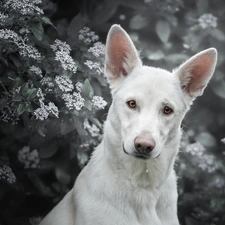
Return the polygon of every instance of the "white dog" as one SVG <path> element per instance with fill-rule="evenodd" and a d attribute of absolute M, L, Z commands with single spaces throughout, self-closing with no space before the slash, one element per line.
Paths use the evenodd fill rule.
<path fill-rule="evenodd" d="M 217 52 L 213 47 L 195 55 L 171 73 L 162 69 L 143 66 L 134 45 L 126 32 L 119 25 L 113 25 L 108 34 L 106 48 L 105 73 L 111 88 L 113 99 L 104 128 L 104 137 L 102 142 L 95 150 L 90 161 L 80 174 L 73 188 L 64 198 L 46 217 L 40 225 L 178 225 L 177 210 L 177 199 L 176 176 L 173 168 L 175 159 L 178 152 L 181 135 L 181 121 L 195 98 L 202 94 L 214 71 L 217 59 Z"/>

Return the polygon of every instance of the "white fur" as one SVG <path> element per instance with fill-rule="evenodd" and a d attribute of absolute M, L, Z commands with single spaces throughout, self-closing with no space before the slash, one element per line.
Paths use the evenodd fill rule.
<path fill-rule="evenodd" d="M 198 96 L 203 91 L 214 71 L 216 60 L 216 49 L 208 49 L 193 57 L 172 73 L 158 68 L 142 66 L 134 45 L 125 31 L 119 25 L 114 25 L 109 32 L 106 47 L 106 66 L 105 71 L 112 89 L 113 99 L 104 128 L 104 137 L 102 142 L 95 150 L 88 164 L 79 175 L 73 188 L 64 198 L 47 216 L 40 225 L 178 225 L 177 210 L 177 199 L 176 176 L 173 168 L 175 159 L 178 152 L 181 135 L 180 125 L 194 98 Z M 134 141 L 137 136 L 142 136 L 143 132 L 147 136 L 154 138 L 156 144 L 154 149 L 149 154 L 146 160 L 135 158 L 135 152 Z M 126 58 L 117 59 L 117 53 L 124 44 L 129 47 L 124 48 Z M 167 116 L 162 112 L 165 106 L 172 108 L 174 112 Z M 199 75 L 199 70 L 207 74 L 202 79 L 194 78 L 194 82 L 189 78 Z M 136 109 L 129 108 L 127 102 L 131 100 L 136 100 Z M 206 68 L 202 59 L 207 59 L 210 66 Z"/>

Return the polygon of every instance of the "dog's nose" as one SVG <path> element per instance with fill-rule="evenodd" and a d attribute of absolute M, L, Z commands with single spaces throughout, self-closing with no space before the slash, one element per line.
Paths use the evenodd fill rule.
<path fill-rule="evenodd" d="M 135 138 L 134 143 L 135 148 L 138 152 L 143 153 L 149 153 L 154 149 L 156 144 L 154 138 L 152 137 L 146 138 L 148 137 L 146 137 L 139 136 Z"/>

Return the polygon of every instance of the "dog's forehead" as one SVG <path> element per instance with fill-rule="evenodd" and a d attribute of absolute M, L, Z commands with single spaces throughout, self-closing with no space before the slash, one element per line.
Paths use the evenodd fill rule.
<path fill-rule="evenodd" d="M 145 66 L 144 67 L 134 70 L 130 77 L 128 75 L 128 78 L 124 85 L 125 85 L 126 90 L 128 88 L 133 91 L 131 92 L 139 93 L 143 93 L 143 95 L 154 93 L 155 94 L 160 93 L 162 96 L 163 94 L 168 95 L 174 93 L 174 89 L 180 89 L 180 85 L 179 80 L 176 76 L 168 71 L 158 68 L 157 68 Z"/>

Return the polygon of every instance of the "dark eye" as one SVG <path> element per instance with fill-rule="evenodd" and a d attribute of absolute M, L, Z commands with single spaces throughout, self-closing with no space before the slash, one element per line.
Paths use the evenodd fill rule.
<path fill-rule="evenodd" d="M 165 106 L 163 111 L 165 115 L 166 113 L 167 115 L 173 113 L 173 111 L 170 107 L 166 106 Z"/>
<path fill-rule="evenodd" d="M 130 108 L 136 108 L 136 101 L 132 100 L 130 101 L 127 102 L 127 103 Z"/>

